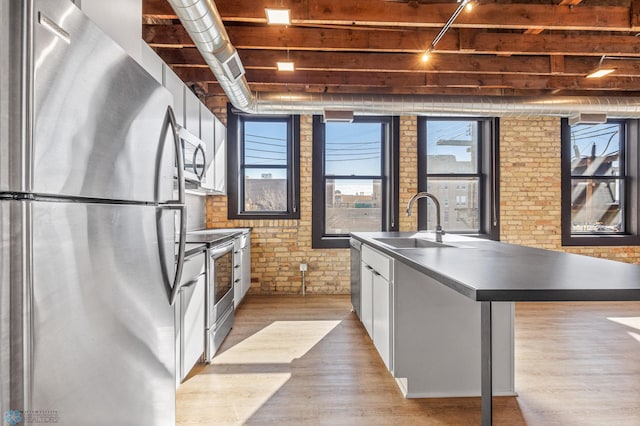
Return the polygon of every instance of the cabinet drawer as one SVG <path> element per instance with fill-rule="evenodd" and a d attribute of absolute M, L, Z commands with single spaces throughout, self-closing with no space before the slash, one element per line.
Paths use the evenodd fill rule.
<path fill-rule="evenodd" d="M 390 270 L 390 260 L 387 256 L 368 246 L 364 245 L 363 244 L 361 253 L 362 261 L 366 263 L 374 269 L 387 280 L 389 280 Z"/>
<path fill-rule="evenodd" d="M 203 251 L 202 253 L 186 258 L 184 262 L 183 270 L 181 280 L 181 285 L 186 284 L 198 278 L 199 275 L 204 274 L 205 270 L 205 254 Z"/>

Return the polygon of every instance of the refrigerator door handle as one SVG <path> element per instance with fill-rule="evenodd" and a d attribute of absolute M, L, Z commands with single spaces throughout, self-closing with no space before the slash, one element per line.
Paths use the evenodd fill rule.
<path fill-rule="evenodd" d="M 166 113 L 164 126 L 166 131 L 169 125 L 171 127 L 177 164 L 178 199 L 169 201 L 160 207 L 173 210 L 179 210 L 180 214 L 180 224 L 178 246 L 178 251 L 174 278 L 169 297 L 169 301 L 170 305 L 174 305 L 176 299 L 179 291 L 185 257 L 185 250 L 187 223 L 187 208 L 185 204 L 185 189 L 184 166 L 184 160 L 179 133 L 179 128 L 172 107 L 168 105 Z"/>
<path fill-rule="evenodd" d="M 166 206 L 170 209 L 176 209 L 180 211 L 180 229 L 178 247 L 178 251 L 174 281 L 171 291 L 169 301 L 170 305 L 173 306 L 181 287 L 180 283 L 181 281 L 185 258 L 186 229 L 187 213 L 187 207 L 184 205 L 177 205 L 175 206 Z"/>
<path fill-rule="evenodd" d="M 179 131 L 180 127 L 177 123 L 172 107 L 168 105 L 165 120 L 165 126 L 171 126 L 177 164 L 178 195 L 178 200 L 169 201 L 168 204 L 175 204 L 184 205 L 185 201 L 185 178 L 184 173 L 185 165 L 185 161 L 183 153 Z"/>

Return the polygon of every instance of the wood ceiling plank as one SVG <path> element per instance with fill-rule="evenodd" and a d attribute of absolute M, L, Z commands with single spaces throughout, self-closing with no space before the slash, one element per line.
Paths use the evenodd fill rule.
<path fill-rule="evenodd" d="M 501 28 L 526 29 L 532 27 L 542 27 L 552 30 L 626 31 L 630 29 L 630 11 L 628 7 L 618 6 L 582 5 L 578 7 L 569 7 L 565 5 L 484 3 L 473 9 L 473 13 L 462 13 L 456 21 L 455 26 L 482 28 Z M 455 10 L 456 4 L 420 4 L 416 8 L 403 3 L 378 1 L 374 2 L 358 0 L 297 0 L 289 3 L 293 23 L 318 24 L 414 27 L 441 27 Z M 214 3 L 225 22 L 266 22 L 263 3 L 232 0 L 218 0 Z M 170 5 L 164 0 L 143 0 L 143 15 L 164 19 L 177 19 Z"/>
<path fill-rule="evenodd" d="M 170 4 L 165 0 L 142 0 L 142 12 L 143 16 L 147 16 L 152 17 L 163 19 L 178 19 Z"/>
<path fill-rule="evenodd" d="M 402 29 L 386 31 L 369 30 L 364 31 L 341 29 L 327 29 L 292 27 L 267 27 L 235 26 L 231 25 L 226 28 L 232 43 L 238 49 L 272 49 L 281 50 L 286 49 L 323 51 L 322 50 L 338 51 L 342 50 L 420 52 L 427 48 L 437 33 L 437 30 L 428 29 L 420 30 L 410 30 Z M 193 42 L 182 26 L 146 25 L 143 29 L 143 38 L 149 45 L 181 44 L 185 46 L 194 46 Z M 445 37 L 438 45 L 439 49 L 458 50 L 456 35 Z"/>
<path fill-rule="evenodd" d="M 563 34 L 541 34 L 534 37 L 525 34 L 503 33 L 461 29 L 459 40 L 461 51 L 473 51 L 485 53 L 538 54 L 580 55 L 585 56 L 591 55 L 598 56 L 607 55 L 622 56 L 640 56 L 640 44 L 637 37 L 625 35 L 600 35 L 567 33 Z"/>
<path fill-rule="evenodd" d="M 632 30 L 636 31 L 640 31 L 640 0 L 631 0 L 630 5 L 630 26 Z"/>
<path fill-rule="evenodd" d="M 560 55 L 553 55 L 549 57 L 550 59 L 550 74 L 564 74 L 566 69 L 565 64 L 565 60 L 564 56 Z M 575 65 L 569 68 L 572 72 L 580 73 L 584 73 L 591 69 L 591 66 L 587 65 L 589 68 L 584 67 L 580 70 Z"/>

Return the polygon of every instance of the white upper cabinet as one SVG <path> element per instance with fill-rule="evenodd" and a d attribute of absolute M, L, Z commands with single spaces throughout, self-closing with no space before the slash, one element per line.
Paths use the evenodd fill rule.
<path fill-rule="evenodd" d="M 142 41 L 141 44 L 141 54 L 139 62 L 146 71 L 151 75 L 161 84 L 163 83 L 163 67 L 164 63 L 162 59 L 149 45 Z"/>
<path fill-rule="evenodd" d="M 173 109 L 178 125 L 183 126 L 185 125 L 184 99 L 185 87 L 182 81 L 173 71 L 168 65 L 164 64 L 163 69 L 163 86 L 169 90 L 173 96 L 174 101 L 173 104 Z"/>
<path fill-rule="evenodd" d="M 137 61 L 141 61 L 142 29 L 141 23 L 142 19 L 142 0 L 112 0 L 108 1 L 100 0 L 75 0 L 74 3 L 95 23 L 112 39 L 116 42 L 132 57 Z"/>
<path fill-rule="evenodd" d="M 211 192 L 214 188 L 215 173 L 214 168 L 215 161 L 214 160 L 215 153 L 214 146 L 215 146 L 214 137 L 215 130 L 214 115 L 204 104 L 200 104 L 200 124 L 201 140 L 206 144 L 206 157 L 205 174 L 203 179 L 201 182 L 201 187 Z"/>
<path fill-rule="evenodd" d="M 215 139 L 214 148 L 215 152 L 214 161 L 214 191 L 222 194 L 226 194 L 226 182 L 227 160 L 226 126 L 215 116 Z"/>
<path fill-rule="evenodd" d="M 200 128 L 200 109 L 201 103 L 197 96 L 193 93 L 191 89 L 185 86 L 184 87 L 185 111 L 185 123 L 184 127 L 191 133 L 197 137 L 201 139 Z"/>

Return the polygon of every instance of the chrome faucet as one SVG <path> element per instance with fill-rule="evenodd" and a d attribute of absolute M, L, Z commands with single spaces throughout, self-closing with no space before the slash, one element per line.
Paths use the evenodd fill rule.
<path fill-rule="evenodd" d="M 442 235 L 445 233 L 441 225 L 440 208 L 440 204 L 437 198 L 432 194 L 428 192 L 419 192 L 412 197 L 409 202 L 406 212 L 407 216 L 411 216 L 411 212 L 414 204 L 418 199 L 423 198 L 430 198 L 433 202 L 435 206 L 436 210 L 436 223 L 435 236 L 436 242 L 442 243 Z"/>

